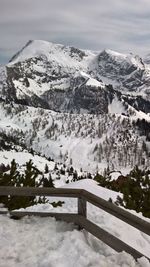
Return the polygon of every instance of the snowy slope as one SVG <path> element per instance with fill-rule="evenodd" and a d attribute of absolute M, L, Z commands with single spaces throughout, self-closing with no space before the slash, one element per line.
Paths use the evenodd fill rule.
<path fill-rule="evenodd" d="M 0 151 L 0 163 L 4 163 L 2 164 L 6 165 L 10 164 L 13 159 L 14 159 L 18 166 L 20 166 L 20 168 L 26 164 L 29 160 L 32 160 L 33 164 L 41 171 L 44 172 L 46 163 L 49 169 L 49 170 L 53 170 L 55 165 L 56 164 L 52 161 L 48 161 L 46 158 L 36 155 L 34 155 L 30 153 L 27 151 L 18 151 L 12 150 L 10 151 Z"/>
<path fill-rule="evenodd" d="M 73 165 L 78 170 L 82 169 L 89 172 L 95 172 L 99 170 L 101 172 L 109 166 L 110 170 L 131 168 L 137 164 L 142 167 L 149 166 L 149 159 L 147 155 L 149 148 L 149 143 L 145 136 L 139 136 L 138 127 L 133 128 L 133 123 L 137 121 L 138 118 L 145 119 L 149 124 L 150 120 L 149 115 L 138 111 L 130 107 L 126 112 L 128 114 L 120 115 L 123 111 L 123 104 L 116 99 L 115 99 L 109 107 L 110 113 L 112 114 L 104 115 L 77 114 L 57 113 L 53 111 L 37 108 L 14 105 L 13 106 L 9 105 L 0 104 L 0 111 L 1 115 L 0 126 L 0 132 L 8 136 L 12 136 L 16 139 L 28 149 L 32 148 L 37 152 L 48 157 L 55 159 L 55 161 Z M 147 147 L 147 151 L 143 150 L 143 141 Z M 125 153 L 128 148 L 128 154 Z M 129 113 L 131 113 L 129 120 Z M 143 159 L 145 159 L 143 164 Z"/>

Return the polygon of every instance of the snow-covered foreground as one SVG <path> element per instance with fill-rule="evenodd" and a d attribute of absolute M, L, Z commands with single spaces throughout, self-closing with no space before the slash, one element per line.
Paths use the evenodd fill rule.
<path fill-rule="evenodd" d="M 113 266 L 132 267 L 136 266 L 140 267 L 150 267 L 150 264 L 147 259 L 143 257 L 136 262 L 131 256 L 124 252 L 120 253 L 117 253 L 99 240 L 85 231 L 78 231 L 74 225 L 61 222 L 57 222 L 52 218 L 26 217 L 20 220 L 14 220 L 5 215 L 0 215 L 0 267 L 28 267 L 71 267 L 75 266 L 82 267 L 100 267 Z M 88 218 L 101 227 L 114 235 L 145 255 L 149 257 L 150 247 L 150 237 L 107 213 L 88 203 Z M 64 187 L 83 188 L 107 200 L 111 197 L 113 201 L 116 199 L 118 193 L 112 191 L 99 186 L 92 180 L 87 179 L 66 185 Z M 75 199 L 57 198 L 50 198 L 50 202 L 58 199 L 65 201 L 64 205 L 62 207 L 54 208 L 49 204 L 40 204 L 28 208 L 28 210 L 38 211 L 71 212 L 77 212 L 77 202 Z"/>
<path fill-rule="evenodd" d="M 62 222 L 56 222 L 55 219 L 49 218 L 39 218 L 35 217 L 27 218 L 27 217 L 20 220 L 13 220 L 5 216 L 0 216 L 0 267 L 71 267 L 75 266 L 82 267 L 97 267 L 102 266 L 112 267 L 112 263 L 114 267 L 121 266 L 127 267 L 128 266 L 137 267 L 141 266 L 146 267 L 150 266 L 146 259 L 142 258 L 136 263 L 132 257 L 124 252 L 117 254 L 110 253 L 109 249 L 91 235 L 81 231 L 76 230 L 73 225 Z"/>

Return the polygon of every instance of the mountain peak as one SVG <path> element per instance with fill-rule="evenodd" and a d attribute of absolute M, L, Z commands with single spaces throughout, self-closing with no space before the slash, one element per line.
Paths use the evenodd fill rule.
<path fill-rule="evenodd" d="M 51 50 L 55 48 L 55 49 L 59 47 L 63 47 L 64 46 L 52 43 L 46 41 L 38 40 L 29 40 L 25 46 L 19 51 L 14 55 L 10 61 L 9 65 L 12 64 L 18 63 L 19 61 L 23 61 L 28 59 L 39 56 L 38 57 L 44 54 L 45 55 Z"/>
<path fill-rule="evenodd" d="M 127 56 L 127 54 L 125 54 L 118 52 L 115 51 L 110 49 L 105 49 L 105 51 L 104 49 L 102 53 L 105 53 L 111 56 L 116 57 L 126 58 Z"/>
<path fill-rule="evenodd" d="M 12 58 L 7 66 L 11 66 L 19 62 L 23 62 L 30 59 L 37 58 L 42 58 L 49 62 L 54 62 L 60 65 L 61 66 L 77 68 L 81 65 L 87 66 L 89 61 L 90 61 L 96 56 L 94 52 L 86 50 L 86 51 L 70 46 L 67 46 L 46 41 L 38 40 L 30 41 L 14 56 Z"/>
<path fill-rule="evenodd" d="M 133 53 L 127 54 L 125 54 L 108 49 L 106 49 L 102 51 L 99 55 L 100 60 L 103 60 L 107 62 L 108 61 L 112 61 L 122 65 L 123 64 L 133 65 L 134 66 L 138 69 L 139 69 L 143 70 L 145 67 L 143 62 L 141 58 L 137 55 L 131 54 Z"/>
<path fill-rule="evenodd" d="M 145 56 L 143 62 L 144 60 L 144 63 L 149 65 L 150 63 L 150 53 Z"/>

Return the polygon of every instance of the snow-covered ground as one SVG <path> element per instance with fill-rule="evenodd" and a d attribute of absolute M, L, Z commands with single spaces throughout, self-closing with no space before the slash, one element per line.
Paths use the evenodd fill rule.
<path fill-rule="evenodd" d="M 0 163 L 3 163 L 5 165 L 10 164 L 13 159 L 14 159 L 19 166 L 20 167 L 25 166 L 26 162 L 29 162 L 27 161 L 32 160 L 34 165 L 41 171 L 44 172 L 45 167 L 46 163 L 49 169 L 49 170 L 53 170 L 55 165 L 56 164 L 52 161 L 48 161 L 46 158 L 38 156 L 39 155 L 34 155 L 30 153 L 27 151 L 16 152 L 15 150 L 10 150 L 12 151 L 0 151 Z"/>
<path fill-rule="evenodd" d="M 78 231 L 74 225 L 61 222 L 57 222 L 52 218 L 26 217 L 20 220 L 12 220 L 8 216 L 0 215 L 0 267 L 50 267 L 72 267 L 76 266 L 81 267 L 108 267 L 114 265 L 115 267 L 119 266 L 126 267 L 150 267 L 150 264 L 147 259 L 143 257 L 136 262 L 131 256 L 124 252 L 120 253 L 117 253 L 100 241 L 85 231 Z M 119 238 L 123 240 L 145 255 L 149 257 L 150 245 L 150 237 L 144 234 L 103 211 L 90 204 L 88 206 L 88 218 L 104 229 L 110 232 Z M 114 200 L 118 194 L 107 189 L 97 186 L 96 182 L 89 180 L 85 180 L 67 185 L 64 187 L 84 188 L 106 199 L 110 197 Z M 62 199 L 66 202 L 62 207 L 54 208 L 49 204 L 41 204 L 28 208 L 28 210 L 41 211 L 50 211 L 55 210 L 55 212 L 76 212 L 77 210 L 76 200 L 70 199 Z"/>
<path fill-rule="evenodd" d="M 0 236 L 1 234 L 0 243 L 0 266 L 5 267 L 72 267 L 76 266 L 81 267 L 96 267 L 103 266 L 111 267 L 113 263 L 114 267 L 121 266 L 128 266 L 137 267 L 142 266 L 148 267 L 149 265 L 146 259 L 141 258 L 137 264 L 131 256 L 123 252 L 118 254 L 110 253 L 109 249 L 89 234 L 84 231 L 77 231 L 73 225 L 62 222 L 56 222 L 55 219 L 49 218 L 38 218 L 34 217 L 30 218 L 26 217 L 21 220 L 12 220 L 5 216 L 0 216 Z"/>
<path fill-rule="evenodd" d="M 6 216 L 0 216 L 0 233 L 1 237 L 0 242 L 0 256 L 1 260 L 0 265 L 2 267 L 16 267 L 33 266 L 44 267 L 48 266 L 67 267 L 79 266 L 83 267 L 89 266 L 94 267 L 103 266 L 110 266 L 114 263 L 114 266 L 141 266 L 146 267 L 150 266 L 145 258 L 139 259 L 137 264 L 131 256 L 124 252 L 120 253 L 116 253 L 101 242 L 86 232 L 87 231 L 78 232 L 73 225 L 61 222 L 57 222 L 51 218 L 41 218 L 33 217 L 29 218 L 27 217 L 18 221 L 12 220 Z"/>

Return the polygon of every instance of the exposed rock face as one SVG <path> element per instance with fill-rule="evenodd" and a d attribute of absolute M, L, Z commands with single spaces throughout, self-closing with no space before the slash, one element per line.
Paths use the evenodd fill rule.
<path fill-rule="evenodd" d="M 114 90 L 110 90 L 108 86 L 107 91 L 103 89 L 94 87 L 88 87 L 84 85 L 79 88 L 78 87 L 74 90 L 69 89 L 67 90 L 62 90 L 64 91 L 57 89 L 48 91 L 41 97 L 43 98 L 47 101 L 49 105 L 49 109 L 61 112 L 82 113 L 86 113 L 99 114 L 108 113 L 108 106 L 110 102 L 113 98 L 115 94 Z"/>
<path fill-rule="evenodd" d="M 122 54 L 108 50 L 104 50 L 103 52 L 99 54 L 97 61 L 97 66 L 96 71 L 99 78 L 102 77 L 108 78 L 111 84 L 111 80 L 117 90 L 131 91 L 135 91 L 144 84 L 146 77 L 144 77 L 145 71 L 145 66 L 142 60 L 139 56 L 127 55 Z"/>

